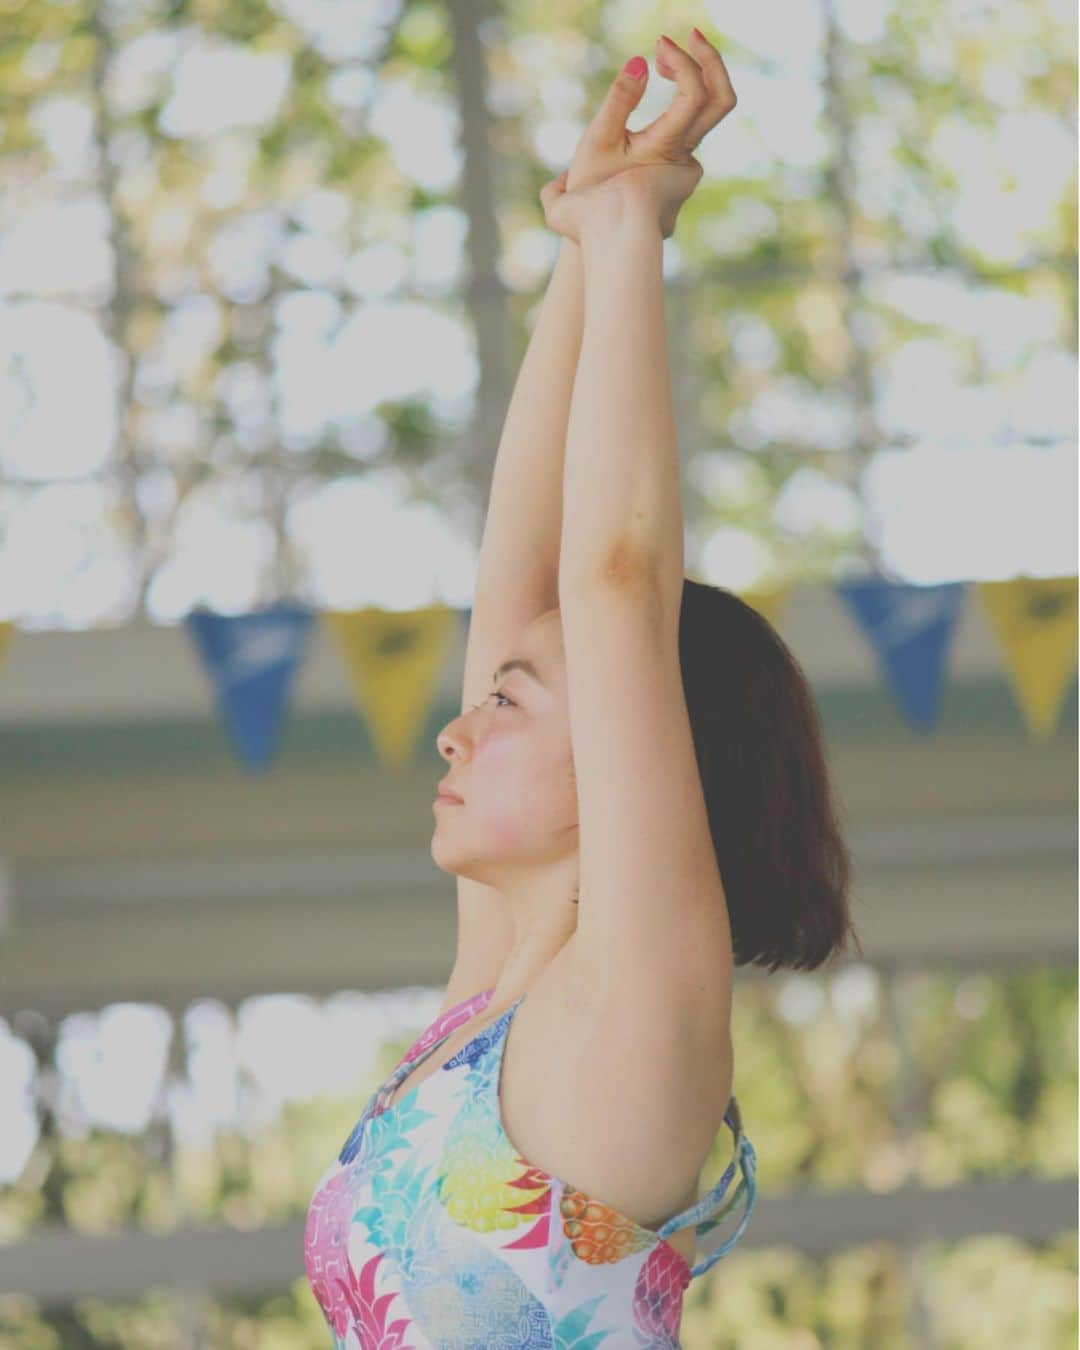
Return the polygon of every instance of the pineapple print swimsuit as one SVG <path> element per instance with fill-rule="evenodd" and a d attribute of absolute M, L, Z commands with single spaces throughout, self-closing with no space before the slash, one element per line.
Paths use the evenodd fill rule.
<path fill-rule="evenodd" d="M 719 1182 L 705 1196 L 654 1232 L 520 1157 L 502 1127 L 498 1096 L 501 1064 L 509 1024 L 522 998 L 392 1106 L 388 1104 L 398 1085 L 457 1029 L 488 1006 L 493 988 L 453 1006 L 423 1032 L 382 1087 L 376 1090 L 344 1146 L 315 1189 L 304 1226 L 307 1279 L 331 1329 L 335 1350 L 538 1350 L 678 1350 L 683 1294 L 692 1278 L 705 1272 L 740 1240 L 756 1201 L 755 1156 L 733 1095 L 724 1119 L 734 1137 L 733 1155 Z M 746 1202 L 733 1232 L 691 1267 L 666 1237 L 693 1224 L 700 1240 L 735 1210 Z M 737 1170 L 741 1174 L 733 1196 L 724 1198 Z"/>

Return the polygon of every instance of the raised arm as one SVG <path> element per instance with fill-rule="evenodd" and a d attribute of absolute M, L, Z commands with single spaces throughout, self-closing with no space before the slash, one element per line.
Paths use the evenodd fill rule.
<path fill-rule="evenodd" d="M 579 245 L 564 238 L 518 374 L 499 443 L 484 528 L 463 675 L 462 711 L 481 701 L 488 693 L 492 673 L 505 657 L 517 635 L 532 619 L 557 605 L 565 440 L 569 406 L 583 329 L 583 271 Z M 513 940 L 512 924 L 497 890 L 480 882 L 459 876 L 457 883 L 457 945 L 455 961 L 440 1011 L 495 985 Z"/>
<path fill-rule="evenodd" d="M 487 696 L 490 676 L 522 629 L 539 614 L 559 605 L 559 572 L 562 543 L 565 451 L 571 401 L 584 332 L 584 264 L 578 242 L 564 239 L 514 387 L 496 457 L 481 549 L 463 678 L 463 710 Z M 644 95 L 647 67 L 639 57 L 620 72 L 584 134 L 560 185 L 572 193 L 600 184 L 636 166 L 664 159 L 674 124 L 687 130 L 676 105 L 639 132 L 628 132 L 625 123 Z M 442 1009 L 495 984 L 512 941 L 512 929 L 497 892 L 481 883 L 459 877 L 457 954 Z M 678 81 L 680 54 L 660 39 L 655 62 L 661 77 Z M 710 44 L 694 35 L 706 63 L 714 72 L 719 69 Z M 709 122 L 708 109 L 699 120 L 702 135 Z"/>
<path fill-rule="evenodd" d="M 637 168 L 585 191 L 547 193 L 546 214 L 553 227 L 580 240 L 585 268 L 585 325 L 568 426 L 560 571 L 560 601 L 580 837 L 580 898 L 574 954 L 602 1002 L 604 1030 L 597 1045 L 615 1063 L 627 1046 L 649 1046 L 650 1059 L 678 1067 L 678 1048 L 695 1044 L 683 1033 L 694 1026 L 711 1028 L 706 1044 L 725 1031 L 730 1010 L 732 951 L 727 911 L 683 687 L 679 642 L 683 571 L 683 528 L 664 306 L 662 242 L 702 173 L 689 151 L 702 116 L 715 125 L 734 102 L 709 93 L 697 65 L 685 56 L 685 99 L 673 106 L 682 149 L 666 163 Z"/>
<path fill-rule="evenodd" d="M 702 177 L 702 167 L 691 153 L 701 139 L 735 106 L 736 99 L 721 57 L 695 30 L 701 63 L 666 38 L 663 49 L 678 84 L 678 98 L 650 130 L 652 159 L 587 188 L 576 190 L 556 179 L 541 193 L 549 226 L 581 244 L 585 268 L 586 313 L 582 346 L 568 424 L 560 569 L 561 594 L 602 572 L 618 582 L 643 559 L 660 570 L 676 595 L 682 585 L 683 530 L 662 275 L 662 240 L 673 233 L 678 212 Z"/>
<path fill-rule="evenodd" d="M 486 697 L 492 672 L 506 656 L 519 632 L 534 618 L 557 605 L 566 429 L 583 328 L 584 300 L 583 265 L 578 243 L 564 238 L 517 377 L 498 446 L 482 540 L 463 676 L 462 711 Z M 495 984 L 512 944 L 512 927 L 499 894 L 492 888 L 467 878 L 457 878 L 458 916 L 456 957 L 440 1011 Z M 636 162 L 639 140 L 648 148 L 644 132 L 630 137 L 624 124 L 644 93 L 645 81 L 624 70 L 616 77 L 601 108 L 585 132 L 562 182 L 571 190 L 600 182 Z"/>

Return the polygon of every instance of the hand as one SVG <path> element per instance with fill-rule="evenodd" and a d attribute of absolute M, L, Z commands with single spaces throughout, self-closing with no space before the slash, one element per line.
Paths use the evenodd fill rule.
<path fill-rule="evenodd" d="M 692 160 L 692 153 L 708 133 L 736 106 L 737 100 L 721 56 L 712 44 L 692 33 L 690 43 L 694 57 L 663 37 L 656 41 L 656 68 L 663 77 L 677 83 L 677 95 L 671 106 L 641 131 L 629 132 L 626 127 L 627 117 L 639 103 L 647 85 L 648 71 L 638 80 L 623 71 L 616 78 L 594 118 L 584 132 L 569 167 L 564 185 L 570 192 L 593 185 L 631 168 L 652 164 L 685 163 Z"/>
<path fill-rule="evenodd" d="M 609 229 L 628 218 L 644 219 L 659 228 L 663 238 L 671 238 L 680 206 L 692 194 L 703 174 L 702 166 L 691 157 L 687 163 L 650 165 L 629 169 L 589 187 L 567 190 L 568 170 L 546 184 L 540 194 L 547 224 L 555 232 L 580 244 L 583 230 L 590 228 Z"/>

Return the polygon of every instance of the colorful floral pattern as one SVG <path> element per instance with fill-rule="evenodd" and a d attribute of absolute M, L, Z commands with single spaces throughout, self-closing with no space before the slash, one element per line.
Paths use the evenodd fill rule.
<path fill-rule="evenodd" d="M 338 1156 L 317 1184 L 304 1227 L 307 1277 L 339 1350 L 484 1350 L 494 1346 L 541 1350 L 677 1350 L 684 1290 L 740 1239 L 754 1206 L 756 1159 L 733 1096 L 725 1118 L 735 1140 L 734 1156 L 717 1185 L 694 1205 L 653 1232 L 519 1156 L 502 1127 L 498 1099 L 499 1076 L 508 1027 L 521 999 L 469 1041 L 439 1070 L 389 1106 L 396 1087 L 455 1030 L 488 1006 L 493 989 L 453 1006 L 427 1028 L 371 1099 Z M 672 1232 L 694 1225 L 699 1239 L 719 1226 L 745 1197 L 745 1209 L 733 1233 L 692 1267 L 667 1239 Z M 735 1193 L 724 1199 L 737 1169 L 741 1174 Z"/>

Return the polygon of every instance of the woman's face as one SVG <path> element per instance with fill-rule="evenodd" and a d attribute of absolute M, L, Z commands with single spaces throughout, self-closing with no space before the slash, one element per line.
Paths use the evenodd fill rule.
<path fill-rule="evenodd" d="M 534 666 L 539 679 L 518 666 L 508 670 L 495 680 L 483 702 L 450 722 L 438 738 L 439 751 L 447 761 L 449 787 L 463 798 L 462 805 L 442 803 L 434 807 L 435 825 L 431 854 L 439 868 L 503 889 L 511 887 L 539 865 L 556 863 L 578 853 L 578 808 L 572 758 L 563 644 L 558 608 L 533 619 L 502 660 L 523 660 Z"/>

